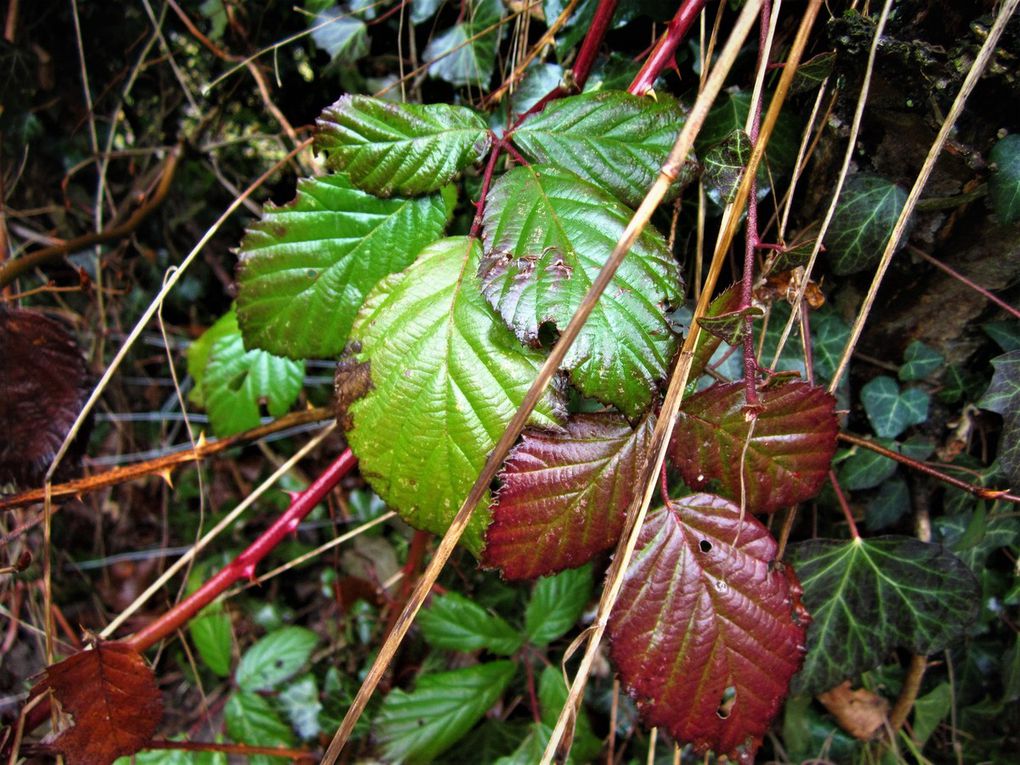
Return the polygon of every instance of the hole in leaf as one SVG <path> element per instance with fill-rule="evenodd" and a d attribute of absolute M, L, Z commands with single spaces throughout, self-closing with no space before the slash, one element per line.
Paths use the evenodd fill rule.
<path fill-rule="evenodd" d="M 543 323 L 539 326 L 538 333 L 538 342 L 540 347 L 546 348 L 550 348 L 555 344 L 558 339 L 560 334 L 554 322 L 548 321 Z"/>
<path fill-rule="evenodd" d="M 713 548 L 711 542 L 705 539 L 701 539 L 699 543 L 699 548 L 701 552 L 706 553 L 710 552 Z"/>
<path fill-rule="evenodd" d="M 722 719 L 726 719 L 729 717 L 736 699 L 736 689 L 732 686 L 728 686 L 723 693 L 717 712 L 717 716 Z"/>

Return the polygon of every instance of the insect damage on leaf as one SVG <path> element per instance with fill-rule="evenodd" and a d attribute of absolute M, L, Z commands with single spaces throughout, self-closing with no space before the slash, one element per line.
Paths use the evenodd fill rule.
<path fill-rule="evenodd" d="M 355 357 L 361 349 L 360 343 L 352 343 L 338 363 L 335 374 L 335 385 L 337 420 L 341 427 L 345 430 L 350 430 L 354 425 L 349 409 L 352 404 L 364 396 L 372 389 L 371 372 L 371 362 L 358 362 Z"/>

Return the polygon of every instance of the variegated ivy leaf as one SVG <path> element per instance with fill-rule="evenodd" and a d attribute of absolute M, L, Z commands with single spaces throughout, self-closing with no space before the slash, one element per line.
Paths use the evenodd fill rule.
<path fill-rule="evenodd" d="M 1010 224 L 1020 219 L 1020 135 L 1010 134 L 1001 139 L 989 153 L 989 159 L 995 166 L 989 181 L 990 200 L 998 218 L 1004 224 Z"/>
<path fill-rule="evenodd" d="M 860 173 L 848 178 L 844 185 L 824 243 L 828 251 L 834 273 L 841 275 L 851 274 L 864 270 L 878 262 L 887 244 L 896 221 L 906 201 L 906 192 L 892 182 L 878 176 Z"/>
<path fill-rule="evenodd" d="M 413 195 L 436 191 L 456 177 L 462 170 L 483 158 L 490 147 L 489 131 L 483 118 L 469 108 L 445 104 L 422 105 L 397 103 L 363 96 L 345 95 L 324 111 L 317 123 L 316 148 L 327 153 L 327 165 L 333 169 L 345 171 L 359 188 L 379 196 L 387 197 L 393 194 Z"/>
<path fill-rule="evenodd" d="M 443 534 L 473 485 L 488 455 L 521 402 L 541 366 L 541 354 L 522 346 L 497 318 L 481 294 L 476 273 L 482 249 L 476 240 L 461 237 L 444 239 L 427 246 L 409 268 L 382 281 L 371 294 L 359 314 L 351 335 L 361 350 L 338 374 L 349 442 L 358 457 L 362 474 L 371 482 L 376 492 L 412 526 Z M 477 509 L 463 539 L 468 548 L 478 555 L 489 518 L 487 496 Z M 562 406 L 554 390 L 545 395 L 532 417 L 533 425 L 556 428 Z"/>
<path fill-rule="evenodd" d="M 485 257 L 480 272 L 484 294 L 522 342 L 537 344 L 542 324 L 565 327 L 611 253 L 631 216 L 629 209 L 597 187 L 568 172 L 547 166 L 516 167 L 493 184 L 484 215 Z M 682 297 L 680 272 L 661 235 L 646 227 L 629 252 L 562 363 L 574 383 L 586 395 L 616 406 L 632 418 L 646 410 L 678 344 L 665 315 L 669 306 L 678 304 Z"/>
<path fill-rule="evenodd" d="M 735 129 L 720 143 L 710 149 L 703 158 L 703 179 L 710 193 L 715 195 L 723 205 L 732 202 L 753 149 L 750 139 L 742 129 Z"/>
<path fill-rule="evenodd" d="M 447 201 L 439 194 L 410 199 L 400 198 L 381 199 L 354 188 L 344 174 L 299 180 L 296 200 L 282 207 L 267 206 L 263 219 L 250 228 L 241 244 L 238 272 L 238 317 L 247 345 L 296 359 L 337 356 L 345 347 L 353 320 L 367 293 L 385 276 L 409 266 L 421 248 L 441 235 L 449 213 Z"/>
<path fill-rule="evenodd" d="M 630 206 L 637 207 L 656 177 L 686 119 L 685 112 L 672 97 L 661 95 L 655 99 L 632 95 L 623 91 L 599 90 L 554 101 L 538 114 L 528 119 L 513 133 L 513 142 L 529 157 L 538 162 L 568 170 L 587 181 L 604 188 Z M 679 190 L 681 184 L 674 184 L 672 196 Z"/>
<path fill-rule="evenodd" d="M 807 616 L 799 601 L 800 589 L 792 570 L 774 565 L 777 544 L 762 524 L 725 499 L 707 494 L 693 494 L 650 513 L 642 528 L 609 624 L 613 660 L 628 691 L 634 696 L 648 725 L 665 727 L 681 746 L 690 742 L 698 754 L 710 751 L 738 762 L 752 762 L 759 743 L 786 695 L 789 681 L 800 665 L 803 654 Z"/>

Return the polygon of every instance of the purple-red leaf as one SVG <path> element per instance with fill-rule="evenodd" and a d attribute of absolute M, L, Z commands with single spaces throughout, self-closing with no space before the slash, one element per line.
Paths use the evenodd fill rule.
<path fill-rule="evenodd" d="M 0 434 L 0 485 L 10 481 L 25 487 L 40 484 L 55 455 L 79 413 L 87 396 L 85 363 L 74 339 L 62 323 L 35 311 L 17 309 L 8 310 L 0 306 Z M 58 471 L 58 480 L 74 473 L 77 454 L 72 451 L 65 460 L 67 470 Z"/>
<path fill-rule="evenodd" d="M 748 443 L 751 422 L 745 415 L 745 388 L 742 382 L 714 385 L 687 400 L 679 414 L 670 445 L 670 457 L 688 485 L 695 490 L 701 490 L 716 480 L 718 493 L 739 503 L 741 496 L 741 459 L 743 453 L 745 506 L 752 513 L 767 513 L 811 498 L 821 489 L 835 452 L 838 427 L 834 398 L 822 389 L 799 380 L 764 389 L 759 396 L 764 409 L 759 412 Z"/>
<path fill-rule="evenodd" d="M 621 532 L 627 507 L 632 502 L 645 451 L 654 426 L 654 418 L 648 415 L 633 429 L 621 415 L 608 414 L 581 414 L 572 418 L 561 433 L 529 429 L 508 457 L 501 478 L 503 486 L 492 509 L 493 522 L 488 528 L 482 564 L 499 569 L 508 580 L 534 578 L 581 565 L 598 553 L 615 545 Z"/>
<path fill-rule="evenodd" d="M 692 743 L 698 753 L 712 752 L 739 761 L 750 761 L 787 692 L 789 681 L 803 660 L 807 614 L 799 600 L 801 589 L 791 569 L 775 564 L 776 543 L 762 524 L 750 515 L 741 520 L 739 508 L 722 497 L 696 493 L 650 513 L 641 532 L 609 624 L 614 664 L 649 725 L 663 727 L 681 744 Z"/>
<path fill-rule="evenodd" d="M 33 690 L 33 696 L 51 690 L 63 709 L 73 717 L 73 726 L 62 731 L 52 744 L 63 755 L 68 765 L 105 765 L 122 756 L 128 756 L 140 750 L 153 737 L 162 715 L 162 699 L 151 669 L 139 653 L 122 643 L 98 643 L 92 650 L 82 651 L 46 669 L 44 677 Z"/>

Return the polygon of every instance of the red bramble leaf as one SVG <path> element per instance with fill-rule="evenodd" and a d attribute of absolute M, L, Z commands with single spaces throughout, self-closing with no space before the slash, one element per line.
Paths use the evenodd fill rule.
<path fill-rule="evenodd" d="M 822 389 L 799 380 L 762 390 L 759 397 L 764 408 L 758 414 L 744 458 L 745 507 L 752 513 L 767 513 L 811 498 L 819 491 L 826 477 L 836 448 L 837 423 L 834 398 Z M 741 496 L 741 458 L 751 425 L 744 412 L 745 390 L 742 382 L 714 385 L 687 400 L 679 414 L 670 445 L 669 455 L 686 482 L 693 490 L 702 490 L 712 481 L 718 481 L 718 493 L 739 503 Z"/>
<path fill-rule="evenodd" d="M 777 545 L 763 525 L 750 515 L 741 520 L 738 506 L 715 495 L 694 494 L 650 513 L 640 532 L 634 556 L 626 572 L 618 603 L 610 618 L 611 654 L 622 680 L 650 726 L 665 727 L 680 744 L 692 743 L 698 753 L 712 752 L 736 760 L 750 762 L 787 692 L 790 679 L 799 667 L 804 653 L 807 613 L 800 604 L 801 589 L 791 569 L 773 564 Z"/>
<path fill-rule="evenodd" d="M 601 551 L 613 547 L 620 537 L 627 508 L 633 499 L 637 481 L 655 421 L 649 414 L 633 429 L 621 414 L 579 414 L 568 421 L 562 433 L 530 429 L 510 454 L 500 475 L 503 484 L 492 510 L 493 521 L 487 531 L 483 566 L 499 568 L 507 579 L 530 579 L 582 565 Z"/>
<path fill-rule="evenodd" d="M 98 643 L 92 650 L 81 651 L 46 669 L 44 677 L 33 689 L 33 696 L 52 690 L 64 711 L 73 716 L 74 725 L 60 733 L 52 745 L 63 754 L 68 765 L 105 765 L 122 756 L 128 756 L 138 751 L 152 739 L 162 715 L 162 699 L 151 669 L 139 653 L 121 643 Z"/>

